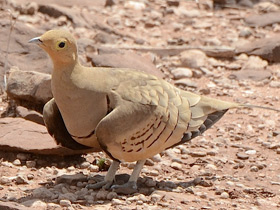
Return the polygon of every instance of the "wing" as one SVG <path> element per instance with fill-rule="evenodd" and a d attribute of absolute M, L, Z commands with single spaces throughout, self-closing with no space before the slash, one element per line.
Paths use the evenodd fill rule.
<path fill-rule="evenodd" d="M 238 105 L 234 103 L 230 103 L 202 96 L 178 89 L 169 83 L 153 76 L 137 72 L 133 72 L 122 70 L 118 71 L 114 71 L 115 76 L 114 78 L 115 82 L 110 91 L 107 92 L 109 100 L 109 105 L 113 109 L 106 117 L 101 120 L 96 129 L 96 135 L 100 145 L 112 158 L 124 161 L 135 161 L 148 158 L 178 144 L 184 143 L 202 133 L 218 121 L 229 108 L 237 107 Z"/>
<path fill-rule="evenodd" d="M 122 82 L 109 93 L 110 105 L 113 111 L 109 113 L 106 117 L 101 120 L 96 129 L 96 135 L 101 146 L 112 158 L 127 161 L 134 161 L 150 157 L 179 142 L 187 129 L 190 116 L 189 102 L 186 98 L 182 98 L 180 94 L 180 90 L 163 80 L 160 80 L 155 77 L 144 74 L 144 79 L 140 74 L 139 78 L 130 79 Z"/>

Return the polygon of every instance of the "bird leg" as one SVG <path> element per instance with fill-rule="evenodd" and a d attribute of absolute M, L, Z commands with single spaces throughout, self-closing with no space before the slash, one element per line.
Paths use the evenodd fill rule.
<path fill-rule="evenodd" d="M 88 184 L 86 187 L 89 189 L 98 189 L 102 188 L 105 189 L 109 189 L 113 183 L 115 176 L 116 173 L 118 169 L 120 162 L 115 160 L 114 159 L 104 179 L 105 180 L 94 184 Z"/>
<path fill-rule="evenodd" d="M 142 160 L 137 161 L 137 162 L 131 175 L 127 183 L 126 183 L 122 185 L 113 185 L 111 188 L 118 193 L 129 194 L 137 192 L 137 180 L 145 162 L 146 162 L 146 159 Z"/>

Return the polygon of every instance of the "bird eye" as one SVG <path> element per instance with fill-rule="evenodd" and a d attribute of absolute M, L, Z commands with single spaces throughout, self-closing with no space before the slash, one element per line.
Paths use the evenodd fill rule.
<path fill-rule="evenodd" d="M 68 48 L 67 47 L 67 43 L 64 39 L 63 41 L 61 40 L 57 42 L 55 46 L 56 50 L 60 50 Z"/>
<path fill-rule="evenodd" d="M 59 48 L 64 48 L 65 46 L 65 42 L 61 42 L 58 44 Z"/>

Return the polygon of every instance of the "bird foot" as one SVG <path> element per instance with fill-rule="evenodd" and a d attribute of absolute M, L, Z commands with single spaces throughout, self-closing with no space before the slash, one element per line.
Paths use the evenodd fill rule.
<path fill-rule="evenodd" d="M 114 185 L 110 188 L 114 191 L 119 194 L 132 194 L 138 191 L 137 188 L 137 183 L 134 181 L 130 181 L 122 185 Z"/>
<path fill-rule="evenodd" d="M 111 185 L 112 187 L 113 182 L 111 181 L 100 181 L 102 182 L 98 182 L 94 184 L 89 184 L 85 187 L 88 189 L 92 189 L 94 190 L 99 189 L 101 188 L 106 190 L 110 189 Z"/>

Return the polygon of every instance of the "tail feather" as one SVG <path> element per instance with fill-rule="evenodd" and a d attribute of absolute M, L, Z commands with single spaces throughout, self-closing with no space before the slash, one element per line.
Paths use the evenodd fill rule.
<path fill-rule="evenodd" d="M 250 108 L 254 108 L 263 109 L 270 110 L 278 112 L 280 112 L 280 109 L 273 108 L 271 107 L 262 106 L 247 104 L 239 104 L 240 109 L 241 108 L 243 107 Z"/>

